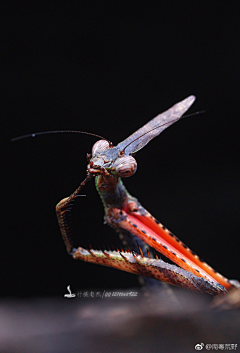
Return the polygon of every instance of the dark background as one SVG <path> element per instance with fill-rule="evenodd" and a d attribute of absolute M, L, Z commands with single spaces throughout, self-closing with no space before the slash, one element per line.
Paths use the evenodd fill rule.
<path fill-rule="evenodd" d="M 138 285 L 136 276 L 115 270 L 72 260 L 67 254 L 59 230 L 54 209 L 59 200 L 71 194 L 85 177 L 86 157 L 96 139 L 85 135 L 51 135 L 9 143 L 10 138 L 33 132 L 60 129 L 82 130 L 100 134 L 117 144 L 156 115 L 191 94 L 195 94 L 197 99 L 189 113 L 205 110 L 205 114 L 189 117 L 172 126 L 137 154 L 138 172 L 124 182 L 131 194 L 137 197 L 143 205 L 166 226 L 218 271 L 230 278 L 239 278 L 239 201 L 240 197 L 239 176 L 239 64 L 240 60 L 239 9 L 237 2 L 211 1 L 175 1 L 148 3 L 131 2 L 78 2 L 58 1 L 47 4 L 7 2 L 2 7 L 4 41 L 0 44 L 4 50 L 3 81 L 2 127 L 5 144 L 3 149 L 2 182 L 3 200 L 1 206 L 3 216 L 2 231 L 2 281 L 1 296 L 63 296 L 69 283 L 74 291 L 84 288 L 128 288 Z M 76 245 L 87 245 L 89 240 L 93 247 L 120 244 L 114 231 L 103 224 L 103 208 L 92 181 L 82 190 L 87 196 L 76 201 L 73 213 Z"/>

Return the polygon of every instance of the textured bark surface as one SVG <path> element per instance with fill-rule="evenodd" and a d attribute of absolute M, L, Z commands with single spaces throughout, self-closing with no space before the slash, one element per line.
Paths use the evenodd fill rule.
<path fill-rule="evenodd" d="M 75 298 L 49 299 L 3 300 L 0 304 L 0 352 L 35 353 L 108 352 L 184 352 L 195 352 L 194 346 L 198 343 L 210 344 L 229 343 L 238 344 L 238 351 L 240 344 L 240 311 L 236 309 L 228 310 L 212 309 L 211 298 L 207 296 L 177 290 L 177 299 L 171 293 L 159 295 L 152 293 L 148 295 L 141 295 L 139 291 L 136 297 L 97 298 L 85 298 L 76 296 Z M 114 292 L 125 293 L 121 289 Z"/>

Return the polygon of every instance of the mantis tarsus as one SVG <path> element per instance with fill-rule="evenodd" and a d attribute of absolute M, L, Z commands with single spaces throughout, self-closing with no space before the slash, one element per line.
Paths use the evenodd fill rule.
<path fill-rule="evenodd" d="M 128 177 L 134 174 L 137 168 L 137 163 L 132 155 L 142 148 L 152 139 L 157 136 L 170 125 L 179 120 L 194 102 L 195 96 L 190 96 L 165 112 L 157 116 L 115 147 L 108 141 L 103 139 L 96 142 L 92 148 L 92 155 L 88 155 L 87 177 L 80 185 L 72 195 L 60 201 L 56 207 L 57 216 L 61 232 L 68 252 L 76 259 L 112 267 L 132 273 L 149 277 L 180 287 L 199 292 L 206 292 L 215 296 L 227 292 L 230 288 L 238 286 L 237 281 L 228 280 L 214 270 L 201 259 L 158 221 L 133 197 L 128 193 L 121 180 L 122 177 Z M 70 211 L 69 205 L 77 196 L 82 188 L 92 177 L 95 177 L 96 186 L 103 203 L 105 211 L 105 221 L 119 233 L 124 242 L 131 246 L 135 251 L 114 251 L 86 249 L 81 247 L 77 249 L 73 247 L 69 222 Z M 144 248 L 144 243 L 157 250 L 179 266 L 172 265 L 156 258 L 151 258 L 148 249 Z M 139 255 L 136 251 L 136 241 L 137 237 L 142 245 L 137 244 Z"/>

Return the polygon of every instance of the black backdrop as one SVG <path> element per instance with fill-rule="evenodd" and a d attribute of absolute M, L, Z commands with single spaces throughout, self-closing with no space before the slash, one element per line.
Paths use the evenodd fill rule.
<path fill-rule="evenodd" d="M 84 288 L 129 288 L 138 284 L 136 277 L 116 270 L 74 261 L 66 253 L 56 220 L 54 206 L 60 199 L 69 195 L 85 177 L 86 154 L 96 140 L 92 137 L 81 135 L 51 135 L 9 143 L 10 138 L 32 132 L 60 129 L 84 130 L 102 135 L 116 143 L 122 140 L 153 117 L 193 93 L 198 97 L 190 112 L 205 110 L 205 114 L 188 118 L 171 127 L 137 154 L 138 170 L 134 176 L 124 181 L 131 194 L 138 197 L 141 203 L 165 225 L 218 271 L 231 278 L 239 278 L 239 225 L 238 221 L 240 192 L 239 181 L 239 38 L 239 15 L 237 3 L 220 1 L 175 1 L 147 3 L 99 2 L 77 2 L 59 1 L 47 4 L 7 2 L 2 7 L 4 41 L 1 46 L 4 50 L 2 115 L 4 147 L 3 151 L 2 214 L 4 218 L 2 225 L 2 295 L 21 296 L 62 296 L 69 283 L 73 290 Z M 92 180 L 85 188 L 86 197 L 77 200 L 73 213 L 76 245 L 86 245 L 89 240 L 93 247 L 120 244 L 113 230 L 103 224 L 103 209 Z"/>

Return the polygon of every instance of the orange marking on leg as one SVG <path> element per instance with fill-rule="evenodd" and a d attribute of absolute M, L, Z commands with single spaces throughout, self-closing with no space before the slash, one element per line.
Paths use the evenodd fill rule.
<path fill-rule="evenodd" d="M 217 273 L 209 266 L 205 262 L 201 262 L 197 256 L 192 254 L 191 251 L 187 250 L 178 239 L 170 235 L 168 230 L 162 228 L 160 224 L 155 222 L 155 219 L 149 214 L 143 216 L 138 213 L 132 214 L 126 214 L 127 218 L 124 222 L 129 222 L 133 224 L 131 231 L 134 234 L 161 253 L 170 259 L 178 265 L 186 270 L 191 272 L 197 276 L 200 277 L 210 278 L 213 281 L 221 284 L 227 289 L 232 287 L 226 278 L 222 276 Z M 147 234 L 143 233 L 146 232 Z"/>

